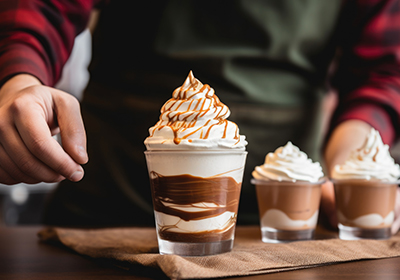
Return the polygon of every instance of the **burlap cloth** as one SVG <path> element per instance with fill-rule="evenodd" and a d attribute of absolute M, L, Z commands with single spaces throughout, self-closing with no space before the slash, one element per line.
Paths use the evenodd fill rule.
<path fill-rule="evenodd" d="M 284 271 L 357 260 L 385 258 L 389 257 L 400 256 L 400 233 L 387 240 L 367 240 L 347 241 L 339 240 L 334 232 L 323 231 L 320 227 L 317 231 L 316 240 L 289 243 L 285 244 L 266 244 L 261 241 L 259 226 L 237 227 L 234 245 L 232 252 L 223 254 L 203 257 L 182 257 L 174 255 L 159 255 L 155 229 L 151 228 L 124 228 L 102 229 L 77 229 L 49 228 L 41 230 L 38 235 L 42 241 L 60 243 L 80 254 L 127 269 L 137 270 L 143 268 L 161 273 L 172 279 L 210 278 L 251 275 Z"/>

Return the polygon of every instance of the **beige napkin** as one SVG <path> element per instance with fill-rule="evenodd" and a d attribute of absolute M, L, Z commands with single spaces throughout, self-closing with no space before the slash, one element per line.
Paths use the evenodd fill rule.
<path fill-rule="evenodd" d="M 122 268 L 136 270 L 141 267 L 150 271 L 161 271 L 171 279 L 215 278 L 219 277 L 252 275 L 297 269 L 363 259 L 373 259 L 400 256 L 400 233 L 387 240 L 368 240 L 346 241 L 337 239 L 336 233 L 317 229 L 317 240 L 296 242 L 284 244 L 266 244 L 261 241 L 259 226 L 243 227 L 238 226 L 236 232 L 233 252 L 203 257 L 182 257 L 174 255 L 159 255 L 155 228 L 129 228 L 95 229 L 90 230 L 82 229 L 47 228 L 37 234 L 42 241 L 59 242 L 80 254 L 111 263 Z"/>

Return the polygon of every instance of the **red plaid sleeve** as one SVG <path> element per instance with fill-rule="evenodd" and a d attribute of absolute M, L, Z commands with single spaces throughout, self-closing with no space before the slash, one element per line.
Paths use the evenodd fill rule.
<path fill-rule="evenodd" d="M 333 82 L 339 94 L 339 100 L 338 107 L 333 117 L 332 124 L 336 126 L 345 120 L 354 119 L 362 120 L 370 124 L 380 132 L 384 142 L 390 144 L 400 135 L 400 0 L 359 0 L 357 1 L 347 1 L 346 13 L 341 30 L 343 39 L 341 51 L 342 51 L 337 72 Z"/>
<path fill-rule="evenodd" d="M 76 0 L 72 1 L 58 0 L 50 0 L 46 1 L 34 0 L 0 0 L 0 86 L 11 76 L 21 73 L 26 73 L 34 75 L 46 85 L 54 85 L 60 76 L 62 68 L 68 57 L 71 51 L 76 35 L 85 28 L 91 11 L 93 7 L 95 0 Z"/>

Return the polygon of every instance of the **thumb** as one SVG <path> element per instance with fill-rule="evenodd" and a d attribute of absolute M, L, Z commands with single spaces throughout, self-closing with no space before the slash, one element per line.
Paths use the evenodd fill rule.
<path fill-rule="evenodd" d="M 52 91 L 55 112 L 60 131 L 62 145 L 64 149 L 71 157 L 74 160 L 79 164 L 85 164 L 88 160 L 86 145 L 86 135 L 84 125 L 81 114 L 79 101 L 74 96 L 56 89 L 51 89 Z"/>

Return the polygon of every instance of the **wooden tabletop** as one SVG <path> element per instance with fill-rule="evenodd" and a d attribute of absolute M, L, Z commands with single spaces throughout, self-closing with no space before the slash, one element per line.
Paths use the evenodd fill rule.
<path fill-rule="evenodd" d="M 66 248 L 39 242 L 36 234 L 41 227 L 22 227 L 0 227 L 0 279 L 8 280 L 25 279 L 29 280 L 38 279 L 42 280 L 51 279 L 63 280 L 70 279 L 83 279 L 87 280 L 94 279 L 135 279 L 139 280 L 150 279 L 168 279 L 158 271 L 144 270 L 140 268 L 132 272 L 81 256 Z M 341 279 L 363 280 L 374 279 L 384 280 L 400 279 L 400 257 L 384 259 L 352 262 L 278 273 L 266 274 L 248 277 L 236 277 L 227 279 L 245 280 L 278 279 L 322 279 L 326 280 Z"/>

